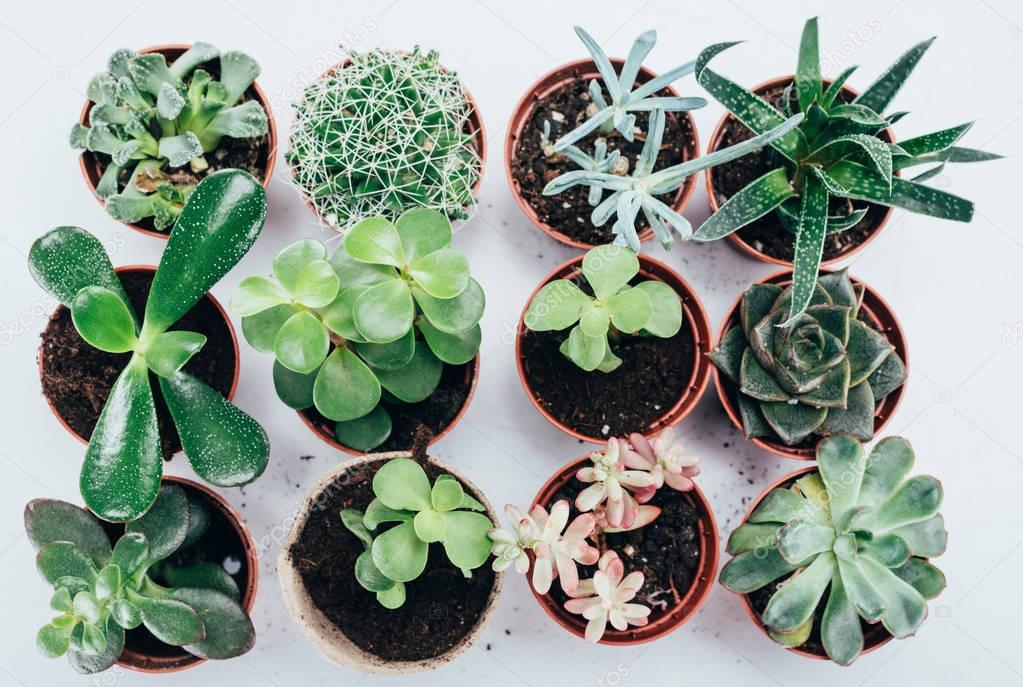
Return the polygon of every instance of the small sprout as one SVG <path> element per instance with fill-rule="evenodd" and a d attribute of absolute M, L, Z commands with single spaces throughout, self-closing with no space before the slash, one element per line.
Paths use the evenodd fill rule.
<path fill-rule="evenodd" d="M 604 452 L 593 452 L 590 457 L 593 465 L 582 468 L 575 474 L 578 480 L 591 484 L 577 495 L 575 505 L 580 512 L 592 511 L 599 505 L 604 504 L 604 519 L 611 528 L 631 529 L 639 514 L 639 504 L 630 490 L 644 492 L 655 484 L 654 476 L 643 470 L 632 470 L 626 468 L 626 458 L 630 451 L 626 441 L 611 437 Z"/>
<path fill-rule="evenodd" d="M 572 598 L 565 602 L 564 609 L 571 613 L 581 615 L 588 620 L 584 636 L 588 642 L 597 643 L 603 635 L 609 622 L 615 630 L 626 631 L 630 625 L 639 627 L 647 625 L 651 609 L 641 604 L 630 603 L 644 583 L 644 574 L 636 570 L 625 577 L 623 563 L 615 551 L 607 551 L 600 558 L 594 577 L 580 582 Z"/>
<path fill-rule="evenodd" d="M 694 487 L 692 478 L 700 473 L 698 456 L 684 454 L 681 445 L 675 442 L 675 428 L 670 426 L 662 431 L 660 435 L 651 441 L 639 433 L 633 433 L 628 437 L 632 450 L 625 453 L 625 463 L 628 468 L 647 471 L 653 476 L 653 484 L 635 493 L 637 502 L 642 504 L 650 500 L 656 491 L 664 485 L 681 492 L 691 491 Z"/>

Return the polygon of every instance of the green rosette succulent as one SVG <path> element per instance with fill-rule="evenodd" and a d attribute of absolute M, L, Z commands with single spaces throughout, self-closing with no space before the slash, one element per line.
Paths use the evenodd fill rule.
<path fill-rule="evenodd" d="M 836 435 L 821 442 L 817 449 L 818 470 L 796 479 L 792 485 L 772 490 L 728 539 L 727 550 L 734 557 L 721 569 L 720 584 L 737 593 L 749 594 L 779 581 L 760 617 L 774 640 L 787 647 L 801 647 L 816 629 L 828 657 L 843 666 L 854 662 L 864 649 L 863 621 L 880 624 L 892 635 L 899 639 L 913 635 L 926 618 L 927 601 L 939 595 L 945 586 L 945 575 L 928 560 L 944 553 L 948 537 L 939 511 L 944 492 L 939 481 L 929 476 L 908 477 L 915 455 L 908 441 L 893 436 L 877 442 L 868 457 L 859 441 L 848 435 Z"/>
<path fill-rule="evenodd" d="M 793 446 L 813 435 L 823 436 L 844 432 L 866 441 L 873 437 L 875 405 L 906 381 L 906 368 L 889 341 L 860 317 L 861 293 L 844 270 L 822 275 L 816 280 L 807 309 L 787 323 L 795 286 L 783 287 L 773 284 L 754 284 L 742 295 L 738 324 L 727 331 L 716 349 L 709 354 L 712 361 L 736 386 L 740 415 L 746 437 L 766 437 Z"/>

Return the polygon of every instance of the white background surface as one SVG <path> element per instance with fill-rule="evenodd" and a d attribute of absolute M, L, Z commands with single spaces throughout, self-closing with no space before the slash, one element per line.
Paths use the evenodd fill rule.
<path fill-rule="evenodd" d="M 255 649 L 242 658 L 156 679 L 114 669 L 100 677 L 75 676 L 63 660 L 45 660 L 34 649 L 35 630 L 49 618 L 47 587 L 37 576 L 20 518 L 29 498 L 51 496 L 78 502 L 77 479 L 84 448 L 59 427 L 40 394 L 35 359 L 39 333 L 54 305 L 26 273 L 25 258 L 33 238 L 57 224 L 80 224 L 109 244 L 114 264 L 156 263 L 165 243 L 125 229 L 103 212 L 84 185 L 66 136 L 82 105 L 86 83 L 115 48 L 200 40 L 251 53 L 264 67 L 259 82 L 271 98 L 284 144 L 296 92 L 335 59 L 338 40 L 389 48 L 436 47 L 446 66 L 458 71 L 480 104 L 491 141 L 478 216 L 458 231 L 455 246 L 467 253 L 488 297 L 479 388 L 466 418 L 433 452 L 468 473 L 495 504 L 527 504 L 547 475 L 587 450 L 548 424 L 529 404 L 516 376 L 511 333 L 527 295 L 549 270 L 576 253 L 551 241 L 528 222 L 513 201 L 501 166 L 505 123 L 521 93 L 543 72 L 585 54 L 570 27 L 580 22 L 614 55 L 622 57 L 638 32 L 655 26 L 660 40 L 647 63 L 657 73 L 684 62 L 713 41 L 748 39 L 714 62 L 720 71 L 747 85 L 794 71 L 799 34 L 805 17 L 821 11 L 821 44 L 830 76 L 852 63 L 863 65 L 850 84 L 861 89 L 913 42 L 940 35 L 893 106 L 913 112 L 895 128 L 901 138 L 977 119 L 964 144 L 1019 156 L 1023 129 L 1019 76 L 1023 63 L 1023 8 L 1012 0 L 793 2 L 442 2 L 327 3 L 208 0 L 204 2 L 6 3 L 0 13 L 0 60 L 4 74 L 0 113 L 0 184 L 4 213 L 0 229 L 0 273 L 6 286 L 0 305 L 3 394 L 0 409 L 0 564 L 4 589 L 0 627 L 0 684 L 7 685 L 212 684 L 264 687 L 297 685 L 482 684 L 497 686 L 704 684 L 1023 684 L 1019 580 L 1023 572 L 1018 486 L 1023 482 L 1023 445 L 1018 438 L 1023 376 L 1023 236 L 1018 225 L 1021 175 L 1015 159 L 951 170 L 933 182 L 978 202 L 977 218 L 969 227 L 897 212 L 887 228 L 851 265 L 853 274 L 871 284 L 890 302 L 907 332 L 912 367 L 906 398 L 887 431 L 907 435 L 918 451 L 918 468 L 944 480 L 950 549 L 939 562 L 950 582 L 916 639 L 889 644 L 848 669 L 798 658 L 773 645 L 748 621 L 737 598 L 717 586 L 693 622 L 655 643 L 632 649 L 590 647 L 549 622 L 519 577 L 509 577 L 496 614 L 479 643 L 453 664 L 414 678 L 367 678 L 325 663 L 285 615 L 273 567 L 289 517 L 310 484 L 344 457 L 320 442 L 273 395 L 270 358 L 243 347 L 238 404 L 267 427 L 272 441 L 271 465 L 258 483 L 227 493 L 265 549 L 253 618 L 259 635 Z M 770 480 L 803 464 L 772 457 L 743 441 L 722 413 L 712 387 L 680 428 L 688 449 L 703 457 L 700 481 L 726 537 L 750 499 Z M 729 304 L 747 283 L 774 271 L 720 244 L 648 250 L 680 271 L 702 298 L 715 332 Z M 225 303 L 241 277 L 268 272 L 272 253 L 301 236 L 326 237 L 289 185 L 279 156 L 266 227 L 254 250 L 213 291 Z M 695 115 L 704 144 L 722 111 L 714 102 Z M 708 213 L 702 180 L 685 214 L 696 224 Z M 180 455 L 167 471 L 187 476 L 188 467 Z M 701 94 L 689 78 L 676 85 L 683 94 Z"/>

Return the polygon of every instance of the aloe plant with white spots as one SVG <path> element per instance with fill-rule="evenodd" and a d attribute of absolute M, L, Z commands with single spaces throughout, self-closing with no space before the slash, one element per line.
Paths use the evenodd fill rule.
<path fill-rule="evenodd" d="M 840 434 L 820 442 L 817 451 L 818 469 L 770 492 L 728 539 L 727 551 L 734 556 L 721 570 L 720 581 L 726 588 L 745 595 L 779 581 L 760 617 L 774 640 L 787 647 L 799 647 L 816 631 L 829 658 L 845 666 L 855 661 L 865 647 L 861 622 L 878 623 L 897 639 L 913 635 L 926 618 L 928 600 L 935 598 L 946 587 L 943 573 L 928 560 L 945 553 L 947 536 L 940 510 L 943 494 L 941 484 L 931 476 L 909 476 L 915 455 L 908 441 L 897 436 L 883 439 L 867 454 L 857 438 Z M 814 617 L 823 603 L 823 613 L 818 624 Z"/>
<path fill-rule="evenodd" d="M 88 85 L 87 95 L 92 104 L 88 125 L 74 124 L 70 137 L 71 147 L 101 155 L 107 165 L 95 191 L 113 218 L 129 223 L 151 218 L 157 230 L 172 226 L 196 184 L 195 175 L 204 173 L 210 166 L 206 156 L 218 149 L 223 138 L 258 138 L 268 132 L 268 114 L 257 100 L 241 100 L 258 75 L 261 67 L 250 57 L 238 51 L 221 53 L 215 46 L 197 42 L 169 65 L 162 53 L 137 54 L 127 49 L 116 50 L 109 60 L 107 70 L 95 76 Z M 120 184 L 123 171 L 131 170 L 126 184 Z M 204 69 L 216 59 L 216 67 Z"/>
<path fill-rule="evenodd" d="M 556 195 L 578 185 L 589 186 L 591 204 L 596 206 L 591 215 L 591 222 L 599 228 L 615 217 L 612 227 L 616 244 L 629 246 L 634 251 L 640 251 L 639 231 L 636 227 L 641 215 L 667 250 L 675 241 L 672 229 L 686 241 L 693 237 L 692 227 L 686 218 L 657 196 L 678 191 L 688 178 L 702 170 L 736 159 L 760 149 L 793 131 L 802 122 L 802 115 L 798 113 L 762 134 L 729 147 L 658 171 L 653 171 L 662 146 L 665 118 L 663 110 L 654 108 L 650 116 L 650 126 L 639 158 L 631 173 L 624 175 L 580 164 L 581 169 L 567 172 L 550 181 L 543 190 L 544 196 Z M 611 190 L 611 195 L 597 203 L 591 201 L 601 198 L 593 190 Z"/>
<path fill-rule="evenodd" d="M 391 459 L 378 469 L 372 480 L 374 498 L 364 511 L 345 509 L 340 512 L 342 522 L 366 547 L 355 562 L 354 576 L 363 588 L 376 594 L 377 601 L 386 608 L 395 609 L 405 604 L 407 584 L 414 582 L 425 570 L 431 544 L 440 544 L 451 564 L 460 569 L 464 577 L 471 577 L 472 571 L 483 565 L 491 555 L 491 542 L 487 534 L 494 525 L 485 513 L 486 507 L 466 492 L 459 481 L 449 474 L 441 474 L 431 483 L 424 469 L 414 460 L 400 457 Z"/>
<path fill-rule="evenodd" d="M 170 235 L 154 278 L 142 318 L 135 312 L 102 244 L 84 229 L 59 226 L 36 240 L 29 253 L 29 269 L 39 285 L 70 310 L 75 327 L 86 343 L 104 352 L 132 354 L 111 390 L 91 436 L 81 471 L 80 488 L 87 506 L 104 520 L 124 522 L 138 518 L 153 504 L 159 490 L 163 464 L 151 376 L 152 372 L 191 466 L 201 479 L 218 486 L 240 486 L 260 477 L 268 462 L 268 438 L 260 425 L 201 380 L 182 369 L 206 342 L 204 334 L 170 329 L 247 253 L 259 235 L 266 217 L 266 195 L 260 184 L 246 172 L 226 169 L 205 177 L 189 197 Z"/>
<path fill-rule="evenodd" d="M 830 215 L 829 204 L 832 197 L 893 207 L 953 221 L 970 222 L 974 211 L 973 202 L 921 183 L 941 172 L 946 163 L 986 161 L 1000 156 L 955 145 L 972 125 L 968 123 L 894 143 L 883 137 L 888 127 L 904 117 L 907 112 L 884 113 L 934 39 L 928 39 L 913 46 L 900 57 L 860 95 L 847 102 L 842 89 L 857 67 L 848 67 L 830 83 L 822 79 L 816 17 L 804 24 L 794 82 L 783 94 L 781 110 L 708 67 L 713 57 L 737 43 L 718 43 L 707 48 L 698 56 L 696 80 L 740 122 L 756 134 L 762 134 L 780 125 L 796 111 L 805 115 L 799 127 L 770 143 L 772 169 L 732 196 L 694 233 L 695 241 L 717 240 L 772 212 L 793 236 L 795 296 L 790 303 L 788 320 L 796 317 L 808 307 L 827 235 L 848 230 L 862 222 L 868 209 L 862 206 L 846 214 Z M 901 178 L 896 172 L 929 163 L 935 166 L 912 179 Z"/>
<path fill-rule="evenodd" d="M 128 524 L 113 545 L 99 520 L 89 512 L 70 503 L 52 499 L 36 499 L 26 506 L 24 518 L 27 535 L 36 552 L 36 566 L 43 579 L 55 589 L 49 607 L 60 614 L 37 632 L 37 646 L 45 656 L 55 658 L 66 654 L 71 666 L 80 673 L 96 673 L 113 666 L 125 647 L 125 631 L 143 627 L 161 642 L 182 648 L 201 659 L 227 659 L 246 653 L 252 646 L 256 636 L 249 616 L 241 605 L 241 594 L 235 581 L 219 563 L 194 561 L 196 548 L 207 534 L 211 516 L 206 505 L 179 486 L 168 483 L 161 487 L 153 507 L 143 517 Z"/>
<path fill-rule="evenodd" d="M 754 283 L 744 292 L 740 304 L 739 323 L 728 330 L 708 357 L 737 388 L 737 403 L 746 437 L 765 437 L 793 446 L 814 435 L 821 436 L 845 432 L 867 441 L 873 437 L 875 406 L 907 380 L 906 366 L 889 341 L 861 317 L 862 290 L 850 280 L 846 270 L 823 274 L 816 280 L 806 311 L 787 323 L 796 286 L 782 287 L 774 284 Z"/>
<path fill-rule="evenodd" d="M 524 317 L 524 324 L 530 331 L 570 331 L 560 348 L 561 353 L 582 369 L 588 371 L 611 372 L 623 363 L 612 350 L 611 342 L 622 336 L 654 336 L 668 339 L 678 333 L 682 323 L 681 300 L 675 291 L 665 283 L 657 280 L 646 280 L 634 285 L 629 284 L 640 271 L 639 259 L 631 249 L 617 245 L 605 245 L 590 249 L 583 258 L 580 273 L 591 292 L 585 291 L 572 279 L 557 279 L 543 286 L 530 302 Z"/>
<path fill-rule="evenodd" d="M 274 381 L 279 398 L 288 406 L 300 410 L 313 407 L 336 424 L 336 437 L 348 447 L 366 452 L 385 442 L 392 430 L 386 404 L 423 402 L 438 386 L 444 364 L 461 365 L 474 359 L 481 343 L 480 321 L 486 300 L 481 285 L 472 278 L 466 257 L 451 247 L 451 222 L 438 210 L 420 208 L 407 211 L 393 223 L 381 216 L 367 218 L 354 226 L 330 258 L 321 241 L 303 239 L 282 250 L 272 262 L 276 282 L 258 275 L 243 279 L 230 304 L 241 317 L 244 337 L 256 350 L 275 354 Z"/>

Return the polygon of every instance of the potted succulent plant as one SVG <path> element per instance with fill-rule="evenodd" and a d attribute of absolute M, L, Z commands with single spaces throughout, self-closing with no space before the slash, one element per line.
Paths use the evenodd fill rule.
<path fill-rule="evenodd" d="M 610 242 L 613 237 L 608 229 L 590 221 L 591 212 L 601 199 L 599 191 L 579 189 L 552 198 L 542 192 L 555 177 L 578 168 L 621 174 L 638 165 L 644 139 L 635 132 L 648 130 L 649 112 L 655 108 L 668 112 L 664 129 L 667 139 L 664 152 L 656 161 L 658 170 L 696 158 L 699 152 L 695 123 L 687 111 L 705 106 L 704 98 L 679 96 L 670 84 L 693 72 L 694 62 L 686 63 L 658 77 L 641 65 L 656 43 L 656 31 L 650 30 L 637 37 L 626 60 L 610 59 L 584 29 L 575 26 L 576 33 L 592 57 L 559 66 L 536 81 L 518 103 L 509 122 L 505 143 L 505 170 L 516 201 L 530 220 L 555 240 L 583 249 Z M 657 200 L 680 213 L 695 187 L 694 177 L 660 194 Z M 639 231 L 644 241 L 653 235 L 648 227 Z"/>
<path fill-rule="evenodd" d="M 817 21 L 814 17 L 803 28 L 796 75 L 767 82 L 750 92 L 707 67 L 713 57 L 736 43 L 721 43 L 706 48 L 697 59 L 696 80 L 729 110 L 709 142 L 711 152 L 774 128 L 797 111 L 806 115 L 798 128 L 771 142 L 770 147 L 707 172 L 708 194 L 714 214 L 694 233 L 696 241 L 709 241 L 728 236 L 731 242 L 757 258 L 781 264 L 794 264 L 797 295 L 790 306 L 793 317 L 806 307 L 819 266 L 850 255 L 880 231 L 893 207 L 945 219 L 969 222 L 973 213 L 973 203 L 922 183 L 940 172 L 946 163 L 990 160 L 999 156 L 955 145 L 972 125 L 961 125 L 895 143 L 889 127 L 907 113 L 883 114 L 933 40 L 929 39 L 912 47 L 859 96 L 845 84 L 857 67 L 850 67 L 830 82 L 821 76 Z M 922 165 L 934 166 L 911 179 L 900 178 L 899 171 Z"/>
<path fill-rule="evenodd" d="M 33 243 L 28 264 L 34 279 L 67 309 L 81 348 L 90 347 L 117 357 L 99 358 L 90 354 L 78 355 L 76 338 L 67 358 L 49 356 L 49 342 L 68 345 L 67 313 L 56 313 L 44 335 L 41 369 L 44 381 L 65 376 L 67 385 L 90 381 L 92 386 L 78 389 L 77 403 L 66 393 L 60 400 L 81 416 L 92 403 L 95 415 L 79 483 L 87 507 L 106 521 L 128 522 L 143 515 L 158 497 L 163 461 L 178 442 L 201 479 L 219 486 L 238 486 L 255 480 L 266 467 L 269 451 L 266 434 L 258 424 L 185 366 L 207 341 L 199 332 L 172 329 L 251 247 L 264 223 L 266 212 L 265 191 L 250 174 L 237 170 L 225 170 L 204 177 L 184 206 L 151 281 L 125 280 L 139 290 L 130 297 L 98 240 L 80 228 L 59 226 Z M 115 365 L 116 379 L 106 370 L 94 369 L 98 362 Z"/>
<path fill-rule="evenodd" d="M 699 472 L 697 457 L 684 454 L 680 445 L 674 442 L 672 427 L 651 441 L 636 433 L 625 439 L 610 438 L 605 449 L 567 464 L 542 487 L 528 513 L 511 506 L 505 507 L 511 530 L 491 530 L 495 571 L 514 566 L 519 573 L 530 574 L 530 588 L 548 615 L 568 631 L 592 643 L 627 645 L 652 641 L 675 630 L 695 614 L 711 589 L 718 558 L 717 530 L 712 509 L 692 480 Z"/>
<path fill-rule="evenodd" d="M 70 665 L 80 673 L 96 673 L 115 665 L 145 672 L 170 672 L 191 667 L 207 659 L 228 659 L 245 653 L 254 645 L 255 633 L 248 613 L 254 603 L 258 569 L 253 543 L 239 517 L 224 500 L 203 486 L 177 478 L 166 478 L 151 509 L 139 519 L 124 525 L 113 525 L 72 504 L 55 499 L 37 499 L 26 505 L 24 521 L 28 538 L 37 551 L 36 564 L 43 579 L 55 588 L 49 606 L 60 614 L 38 631 L 37 646 L 48 657 L 67 655 Z"/>
<path fill-rule="evenodd" d="M 783 272 L 752 285 L 741 295 L 722 326 L 717 347 L 708 355 L 716 368 L 716 381 L 719 397 L 732 421 L 755 443 L 777 455 L 812 460 L 817 440 L 830 434 L 847 433 L 867 441 L 888 422 L 898 404 L 907 375 L 908 359 L 902 331 L 888 305 L 869 287 L 850 278 L 846 270 L 820 274 L 806 311 L 789 323 L 788 315 L 794 292 L 792 272 Z"/>
<path fill-rule="evenodd" d="M 554 425 L 573 436 L 596 443 L 605 443 L 608 437 L 638 432 L 648 436 L 678 422 L 694 407 L 709 378 L 709 365 L 705 355 L 710 345 L 710 330 L 703 307 L 689 285 L 670 267 L 618 245 L 602 245 L 582 256 L 563 264 L 545 278 L 531 298 L 520 320 L 516 340 L 516 354 L 520 378 L 533 404 Z"/>
<path fill-rule="evenodd" d="M 255 349 L 275 355 L 274 382 L 280 400 L 297 411 L 317 434 L 340 449 L 358 453 L 375 449 L 408 450 L 421 426 L 437 440 L 455 424 L 465 410 L 475 386 L 485 297 L 481 286 L 471 277 L 467 259 L 451 247 L 451 224 L 441 211 L 420 208 L 407 211 L 393 224 L 382 216 L 366 218 L 354 226 L 329 260 L 325 246 L 316 240 L 302 240 L 284 249 L 272 263 L 277 283 L 258 275 L 244 279 L 232 299 L 232 309 L 242 317 L 243 336 Z"/>
<path fill-rule="evenodd" d="M 308 494 L 281 552 L 277 568 L 286 604 L 293 619 L 328 660 L 344 666 L 375 673 L 407 673 L 430 669 L 453 659 L 477 639 L 494 608 L 503 576 L 484 564 L 490 558 L 491 544 L 487 534 L 497 518 L 483 496 L 464 476 L 437 461 L 409 453 L 372 454 L 342 464 L 324 476 Z"/>
<path fill-rule="evenodd" d="M 727 550 L 733 557 L 720 572 L 721 585 L 739 594 L 750 617 L 772 639 L 796 653 L 845 665 L 893 638 L 913 636 L 926 617 L 927 603 L 945 588 L 944 574 L 928 560 L 944 553 L 948 536 L 939 510 L 943 494 L 941 483 L 929 476 L 909 476 L 915 453 L 907 440 L 893 436 L 879 441 L 867 456 L 859 440 L 848 435 L 836 435 L 821 441 L 817 449 L 817 465 L 786 476 L 767 489 L 753 504 L 742 523 L 729 537 Z"/>
<path fill-rule="evenodd" d="M 486 136 L 478 107 L 455 73 L 441 66 L 436 50 L 423 53 L 418 46 L 411 52 L 375 50 L 365 53 L 349 52 L 345 61 L 329 70 L 307 88 L 302 99 L 297 102 L 287 156 L 294 184 L 315 214 L 327 225 L 344 233 L 366 217 L 382 215 L 394 220 L 406 210 L 422 207 L 437 209 L 450 218 L 466 218 L 483 173 L 486 154 Z"/>
<path fill-rule="evenodd" d="M 255 81 L 261 69 L 251 57 L 236 51 L 222 53 L 210 44 L 154 46 L 137 52 L 120 48 L 109 58 L 107 70 L 94 76 L 87 89 L 88 100 L 69 137 L 72 147 L 81 151 L 81 167 L 87 183 L 111 216 L 142 232 L 165 238 L 200 179 L 220 169 L 239 168 L 259 178 L 265 188 L 269 184 L 276 156 L 276 131 L 269 103 Z"/>

